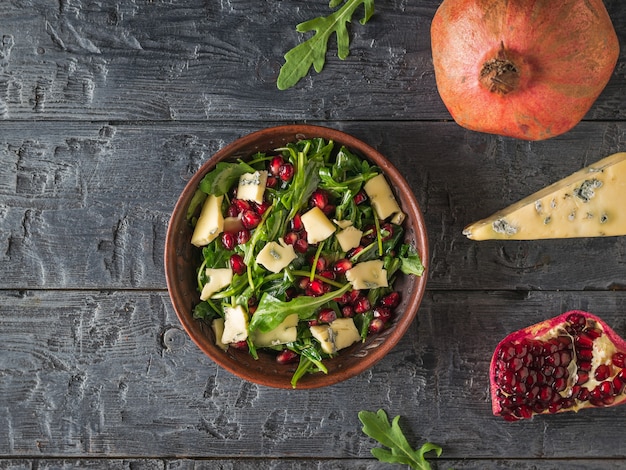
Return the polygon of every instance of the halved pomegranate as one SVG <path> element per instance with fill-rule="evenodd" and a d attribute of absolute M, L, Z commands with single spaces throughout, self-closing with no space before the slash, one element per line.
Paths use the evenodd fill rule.
<path fill-rule="evenodd" d="M 490 369 L 490 387 L 493 414 L 509 421 L 527 419 L 535 415 L 579 410 L 584 408 L 613 406 L 626 402 L 626 342 L 599 318 L 592 314 L 578 310 L 574 310 L 510 334 L 499 343 L 492 357 Z"/>

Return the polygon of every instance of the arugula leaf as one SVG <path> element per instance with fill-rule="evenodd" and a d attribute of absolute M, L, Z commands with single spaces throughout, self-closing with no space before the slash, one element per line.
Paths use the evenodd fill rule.
<path fill-rule="evenodd" d="M 425 269 L 419 254 L 413 246 L 407 244 L 403 244 L 400 249 L 399 256 L 401 263 L 400 270 L 405 274 L 413 274 L 418 276 L 422 276 Z"/>
<path fill-rule="evenodd" d="M 204 176 L 199 185 L 200 188 L 204 193 L 219 196 L 227 193 L 230 188 L 237 182 L 240 176 L 246 173 L 256 171 L 246 163 L 238 163 L 218 162 L 214 170 L 213 170 Z"/>
<path fill-rule="evenodd" d="M 424 454 L 433 451 L 439 457 L 443 449 L 439 446 L 428 442 L 422 445 L 420 449 L 414 450 L 408 442 L 399 425 L 400 416 L 396 416 L 390 425 L 387 415 L 384 410 L 380 409 L 377 413 L 366 411 L 360 411 L 358 414 L 359 419 L 363 425 L 362 429 L 364 433 L 389 449 L 378 448 L 374 448 L 370 451 L 380 462 L 393 463 L 408 465 L 415 470 L 431 470 L 430 463 L 425 459 Z"/>
<path fill-rule="evenodd" d="M 347 283 L 342 287 L 318 297 L 303 296 L 297 297 L 289 301 L 283 301 L 267 293 L 264 293 L 252 318 L 249 325 L 249 331 L 253 331 L 258 330 L 262 332 L 268 332 L 275 328 L 290 314 L 297 313 L 300 319 L 307 319 L 314 315 L 317 309 L 324 304 L 340 296 L 351 289 L 351 284 Z"/>
<path fill-rule="evenodd" d="M 359 23 L 364 24 L 370 19 L 374 12 L 374 0 L 346 0 L 340 8 L 333 13 L 325 17 L 321 16 L 296 25 L 297 32 L 305 32 L 316 31 L 312 37 L 292 49 L 285 54 L 285 62 L 280 71 L 277 81 L 277 89 L 284 90 L 293 86 L 308 73 L 312 65 L 317 73 L 321 72 L 324 65 L 330 36 L 335 32 L 337 40 L 338 56 L 342 61 L 349 55 L 349 35 L 346 25 L 351 19 L 358 7 L 363 3 L 365 12 Z M 331 0 L 330 4 L 331 8 L 338 6 L 342 0 Z"/>

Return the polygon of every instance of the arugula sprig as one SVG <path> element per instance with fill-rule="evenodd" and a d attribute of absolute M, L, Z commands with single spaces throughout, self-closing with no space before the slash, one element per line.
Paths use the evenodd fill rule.
<path fill-rule="evenodd" d="M 366 24 L 374 13 L 374 0 L 346 0 L 341 7 L 330 15 L 318 17 L 296 25 L 296 30 L 302 33 L 316 31 L 312 37 L 292 49 L 285 54 L 285 62 L 280 71 L 277 81 L 277 89 L 284 90 L 290 88 L 306 75 L 312 66 L 318 73 L 322 71 L 328 47 L 328 41 L 334 32 L 337 39 L 338 56 L 341 60 L 345 60 L 349 54 L 349 34 L 347 26 L 358 7 L 363 3 L 364 9 L 364 15 L 359 23 Z M 330 0 L 329 7 L 334 8 L 341 4 L 344 0 Z"/>
<path fill-rule="evenodd" d="M 429 452 L 434 452 L 438 458 L 442 452 L 442 448 L 435 444 L 428 442 L 422 445 L 420 449 L 414 450 L 408 442 L 402 430 L 399 425 L 400 416 L 396 416 L 390 423 L 384 410 L 380 409 L 376 413 L 368 411 L 360 411 L 358 414 L 359 419 L 363 425 L 362 429 L 365 434 L 377 441 L 389 449 L 379 448 L 375 448 L 371 449 L 371 453 L 381 462 L 409 465 L 413 470 L 431 470 L 430 464 L 423 455 Z"/>

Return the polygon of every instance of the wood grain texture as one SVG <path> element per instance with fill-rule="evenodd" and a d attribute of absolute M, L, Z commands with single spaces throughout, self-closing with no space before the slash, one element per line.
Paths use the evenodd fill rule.
<path fill-rule="evenodd" d="M 265 125 L 234 122 L 207 125 L 196 123 L 158 124 L 103 124 L 40 122 L 32 123 L 0 122 L 0 268 L 3 273 L 0 288 L 164 288 L 163 259 L 164 238 L 169 215 L 186 181 L 215 151 L 239 137 Z M 626 127 L 623 123 L 585 122 L 563 137 L 533 144 L 466 131 L 452 123 L 408 122 L 325 122 L 321 124 L 347 131 L 376 147 L 403 171 L 425 214 L 431 244 L 429 289 L 586 289 L 625 289 L 626 247 L 624 237 L 518 242 L 505 241 L 473 242 L 462 236 L 463 227 L 607 155 L 626 148 Z"/>
<path fill-rule="evenodd" d="M 462 236 L 463 227 L 611 153 L 626 150 L 626 14 L 622 0 L 604 0 L 623 48 L 613 77 L 582 123 L 558 138 L 532 143 L 467 131 L 454 124 L 437 93 L 430 51 L 430 23 L 440 0 L 376 2 L 376 15 L 365 25 L 352 21 L 350 56 L 339 61 L 334 37 L 323 73 L 313 72 L 292 89 L 278 92 L 275 83 L 285 52 L 309 36 L 296 33 L 295 24 L 329 12 L 327 1 L 283 0 L 112 0 L 0 0 L 0 468 L 93 469 L 388 469 L 369 453 L 376 443 L 361 432 L 357 411 L 384 409 L 391 416 L 399 415 L 410 443 L 436 442 L 444 448 L 442 459 L 431 459 L 434 469 L 605 470 L 626 467 L 626 407 L 538 417 L 524 423 L 508 423 L 491 415 L 487 371 L 494 346 L 508 333 L 573 308 L 597 313 L 622 336 L 626 336 L 626 244 L 624 237 L 532 242 L 473 242 Z M 430 243 L 428 289 L 416 321 L 390 355 L 364 374 L 323 390 L 275 390 L 242 381 L 207 359 L 184 333 L 168 299 L 163 270 L 164 239 L 170 213 L 185 182 L 213 153 L 246 133 L 277 124 L 293 122 L 321 124 L 351 133 L 381 151 L 404 173 L 425 213 Z"/>
<path fill-rule="evenodd" d="M 313 72 L 292 90 L 279 93 L 275 84 L 284 54 L 308 36 L 295 32 L 295 24 L 329 12 L 326 2 L 308 2 L 301 0 L 252 2 L 244 0 L 217 1 L 187 0 L 183 2 L 120 0 L 110 2 L 38 0 L 12 0 L 0 4 L 0 119 L 167 120 L 271 120 L 336 119 L 344 120 L 371 119 L 449 119 L 450 115 L 436 93 L 430 49 L 430 21 L 439 4 L 438 0 L 377 2 L 375 16 L 364 26 L 355 21 L 351 25 L 352 47 L 347 61 L 337 59 L 334 38 L 324 72 L 320 74 Z M 592 119 L 623 119 L 624 68 L 619 66 L 613 79 L 589 114 Z M 626 24 L 626 13 L 617 0 L 607 1 L 609 12 L 617 26 Z M 618 29 L 622 44 L 626 33 Z M 621 52 L 620 63 L 624 63 L 625 51 Z"/>
<path fill-rule="evenodd" d="M 401 423 L 411 442 L 418 443 L 428 440 L 444 446 L 446 459 L 523 458 L 626 458 L 623 422 L 626 418 L 626 407 L 548 416 L 513 424 L 492 416 L 488 392 L 488 366 L 495 344 L 509 332 L 573 308 L 587 309 L 600 315 L 620 334 L 626 333 L 626 292 L 428 292 L 417 319 L 395 349 L 369 372 L 329 388 L 307 391 L 276 390 L 245 382 L 219 368 L 201 353 L 181 329 L 164 292 L 37 291 L 0 291 L 1 344 L 3 352 L 0 358 L 0 454 L 5 456 L 138 457 L 180 456 L 197 457 L 366 458 L 375 443 L 361 432 L 357 411 L 385 409 L 390 416 L 402 415 Z M 598 437 L 590 443 L 580 441 L 579 436 L 589 431 L 590 422 Z"/>

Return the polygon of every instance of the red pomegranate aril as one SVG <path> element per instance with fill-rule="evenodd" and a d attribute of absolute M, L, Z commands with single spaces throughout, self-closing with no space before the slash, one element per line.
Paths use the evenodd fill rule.
<path fill-rule="evenodd" d="M 294 170 L 295 172 L 293 165 L 290 163 L 283 163 L 279 168 L 277 177 L 278 176 L 282 181 L 286 182 L 290 182 L 292 179 L 294 175 Z"/>
<path fill-rule="evenodd" d="M 295 251 L 302 254 L 307 252 L 309 245 L 306 239 L 300 238 L 294 242 L 293 246 Z"/>
<path fill-rule="evenodd" d="M 263 215 L 271 205 L 268 201 L 264 201 L 261 203 L 255 203 L 254 206 L 256 213 L 260 215 Z"/>
<path fill-rule="evenodd" d="M 233 199 L 232 202 L 237 208 L 239 212 L 243 212 L 252 208 L 252 206 L 250 202 L 242 199 Z"/>
<path fill-rule="evenodd" d="M 334 271 L 330 270 L 324 270 L 319 273 L 319 275 L 325 278 L 330 280 L 334 280 L 336 279 L 336 275 Z"/>
<path fill-rule="evenodd" d="M 229 217 L 238 217 L 236 216 L 240 213 L 239 209 L 236 204 L 232 203 L 228 206 L 226 213 L 226 216 Z"/>
<path fill-rule="evenodd" d="M 276 187 L 278 184 L 278 178 L 275 176 L 268 176 L 266 182 L 266 187 L 269 188 L 276 188 Z"/>
<path fill-rule="evenodd" d="M 309 205 L 312 207 L 317 207 L 323 210 L 328 203 L 328 195 L 325 190 L 317 189 L 313 191 L 310 197 Z"/>
<path fill-rule="evenodd" d="M 270 160 L 268 168 L 270 174 L 276 176 L 280 175 L 279 174 L 280 168 L 285 162 L 283 157 L 281 156 L 275 156 Z"/>
<path fill-rule="evenodd" d="M 341 274 L 345 273 L 347 271 L 353 267 L 353 266 L 352 262 L 345 258 L 343 258 L 336 261 L 333 266 L 333 269 L 336 273 Z"/>
<path fill-rule="evenodd" d="M 290 221 L 290 225 L 292 230 L 298 232 L 302 230 L 303 230 L 304 226 L 302 222 L 301 216 L 300 214 L 296 214 L 292 220 Z"/>
<path fill-rule="evenodd" d="M 380 319 L 379 318 L 376 318 L 372 319 L 369 325 L 368 330 L 369 333 L 374 334 L 379 333 L 384 330 L 385 326 L 384 322 Z"/>
<path fill-rule="evenodd" d="M 534 414 L 555 413 L 593 407 L 603 407 L 626 403 L 626 369 L 621 367 L 626 361 L 626 342 L 596 316 L 583 311 L 573 311 L 512 333 L 500 342 L 493 355 L 490 371 L 491 393 L 494 414 L 502 416 L 506 420 L 526 419 Z M 596 384 L 590 389 L 590 383 Z M 590 382 L 591 375 L 595 381 Z"/>
<path fill-rule="evenodd" d="M 233 250 L 236 245 L 236 236 L 234 233 L 230 232 L 223 232 L 221 235 L 221 242 L 223 246 L 226 250 Z"/>
<path fill-rule="evenodd" d="M 249 230 L 253 229 L 257 227 L 261 221 L 261 217 L 258 213 L 251 209 L 243 211 L 241 218 L 242 223 L 245 228 Z"/>
<path fill-rule="evenodd" d="M 230 346 L 238 350 L 248 350 L 248 345 L 246 340 L 243 340 L 238 342 L 232 343 L 230 343 Z"/>
<path fill-rule="evenodd" d="M 361 296 L 363 297 L 358 298 L 354 303 L 354 308 L 356 313 L 364 313 L 369 310 L 371 309 L 371 305 L 367 297 Z"/>
<path fill-rule="evenodd" d="M 599 381 L 603 381 L 607 379 L 610 375 L 611 374 L 611 370 L 609 366 L 605 364 L 600 364 L 596 369 L 594 375 L 595 379 Z"/>
<path fill-rule="evenodd" d="M 336 206 L 332 204 L 327 204 L 322 210 L 325 215 L 329 218 L 333 219 L 335 214 L 336 208 Z"/>
<path fill-rule="evenodd" d="M 293 363 L 299 361 L 299 355 L 295 352 L 288 349 L 284 349 L 278 353 L 276 357 L 276 363 L 283 365 Z"/>
<path fill-rule="evenodd" d="M 331 308 L 322 308 L 318 313 L 317 318 L 319 322 L 324 323 L 330 323 L 337 319 L 337 314 L 335 310 Z"/>
<path fill-rule="evenodd" d="M 359 205 L 367 200 L 367 196 L 364 190 L 360 190 L 354 197 L 353 200 L 355 203 L 355 204 Z"/>
<path fill-rule="evenodd" d="M 395 291 L 386 295 L 381 299 L 381 303 L 382 305 L 390 308 L 394 308 L 398 306 L 400 302 L 401 296 L 400 298 L 400 293 Z"/>
<path fill-rule="evenodd" d="M 375 318 L 380 318 L 383 322 L 387 323 L 391 318 L 392 317 L 391 310 L 387 307 L 380 305 L 381 306 L 376 306 L 373 310 L 374 319 Z"/>
<path fill-rule="evenodd" d="M 626 365 L 626 354 L 618 352 L 614 354 L 613 355 L 611 359 L 612 364 L 616 366 L 617 367 L 624 368 Z"/>
<path fill-rule="evenodd" d="M 325 290 L 324 283 L 318 279 L 314 279 L 314 280 L 309 282 L 308 285 L 305 290 L 307 295 L 309 296 L 313 296 L 315 297 L 324 294 Z"/>
<path fill-rule="evenodd" d="M 237 232 L 236 236 L 236 240 L 238 245 L 242 245 L 246 243 L 250 240 L 251 235 L 249 230 L 245 229 L 242 229 Z"/>
<path fill-rule="evenodd" d="M 326 259 L 322 256 L 318 257 L 316 261 L 314 256 L 310 256 L 312 257 L 309 257 L 309 261 L 311 264 L 315 263 L 315 271 L 318 272 L 322 271 L 326 269 L 327 263 Z"/>
<path fill-rule="evenodd" d="M 287 232 L 283 238 L 284 242 L 289 245 L 294 245 L 299 238 L 298 234 L 294 232 Z"/>
<path fill-rule="evenodd" d="M 341 311 L 342 317 L 346 318 L 350 318 L 354 317 L 355 313 L 354 308 L 350 305 L 345 305 L 341 307 Z"/>
<path fill-rule="evenodd" d="M 230 266 L 233 272 L 238 275 L 242 275 L 246 270 L 247 268 L 245 264 L 242 256 L 238 254 L 234 254 L 230 256 L 229 262 Z"/>

